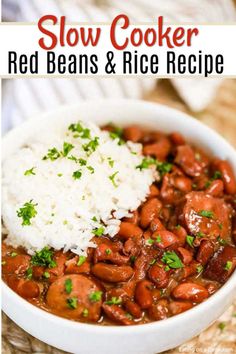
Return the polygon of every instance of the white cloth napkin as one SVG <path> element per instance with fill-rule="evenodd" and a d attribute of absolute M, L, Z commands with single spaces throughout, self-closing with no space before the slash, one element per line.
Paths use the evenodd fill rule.
<path fill-rule="evenodd" d="M 12 0 L 2 0 L 2 7 L 3 21 L 36 21 L 44 14 L 52 13 L 58 16 L 65 15 L 68 21 L 93 22 L 111 21 L 117 14 L 126 13 L 132 21 L 145 22 L 155 20 L 161 13 L 165 18 L 166 22 L 173 23 L 224 23 L 236 21 L 236 11 L 232 0 L 130 0 L 123 1 L 119 0 Z M 5 80 L 3 87 L 3 131 L 7 130 L 33 115 L 56 107 L 61 104 L 74 103 L 84 99 L 109 97 L 118 98 L 122 97 L 133 98 L 140 98 L 148 91 L 152 90 L 156 83 L 155 79 L 136 78 L 74 79 L 48 79 L 25 79 Z M 201 111 L 212 99 L 221 81 L 220 79 L 181 79 L 171 80 L 180 95 L 192 110 Z"/>

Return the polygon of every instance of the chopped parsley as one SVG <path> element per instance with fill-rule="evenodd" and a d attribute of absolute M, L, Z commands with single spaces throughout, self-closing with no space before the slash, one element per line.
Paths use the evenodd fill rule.
<path fill-rule="evenodd" d="M 87 308 L 85 308 L 82 313 L 83 318 L 84 317 L 88 317 L 89 312 Z"/>
<path fill-rule="evenodd" d="M 58 173 L 57 175 L 58 177 L 62 177 L 64 175 L 62 173 Z"/>
<path fill-rule="evenodd" d="M 87 162 L 85 159 L 81 158 L 80 157 L 78 161 L 81 167 L 82 166 L 86 166 Z"/>
<path fill-rule="evenodd" d="M 105 252 L 108 256 L 109 255 L 113 252 L 109 249 L 106 249 Z"/>
<path fill-rule="evenodd" d="M 220 171 L 215 171 L 214 174 L 210 180 L 206 182 L 205 187 L 208 188 L 214 180 L 219 179 L 223 176 L 222 175 Z"/>
<path fill-rule="evenodd" d="M 37 167 L 32 167 L 32 168 L 25 171 L 24 174 L 26 176 L 33 175 L 37 174 L 34 172 L 34 169 Z"/>
<path fill-rule="evenodd" d="M 72 280 L 69 278 L 67 278 L 64 283 L 66 293 L 69 294 L 72 292 Z"/>
<path fill-rule="evenodd" d="M 2 261 L 1 264 L 2 265 L 6 265 L 6 261 Z"/>
<path fill-rule="evenodd" d="M 223 246 L 227 244 L 227 242 L 219 236 L 218 235 L 217 240 L 219 243 L 219 244 Z"/>
<path fill-rule="evenodd" d="M 123 129 L 119 127 L 115 126 L 112 123 L 111 128 L 112 126 L 112 132 L 109 133 L 110 138 L 114 140 L 117 139 L 118 139 L 118 145 L 122 145 L 126 142 L 122 139 L 123 132 Z"/>
<path fill-rule="evenodd" d="M 25 203 L 22 208 L 20 208 L 17 212 L 17 216 L 22 218 L 22 226 L 27 226 L 31 225 L 31 219 L 35 217 L 37 214 L 37 212 L 35 208 L 38 205 L 32 203 L 32 200 L 29 200 L 31 201 Z"/>
<path fill-rule="evenodd" d="M 135 264 L 134 263 L 136 259 L 136 258 L 133 254 L 131 257 L 130 255 L 130 260 L 131 264 Z"/>
<path fill-rule="evenodd" d="M 231 270 L 233 263 L 231 261 L 227 261 L 224 267 L 224 270 L 228 271 Z"/>
<path fill-rule="evenodd" d="M 97 222 L 98 222 L 98 218 L 97 220 L 96 216 L 93 216 L 92 221 Z"/>
<path fill-rule="evenodd" d="M 47 247 L 44 247 L 43 249 L 37 252 L 32 256 L 31 260 L 31 264 L 35 266 L 41 266 L 45 267 L 52 268 L 56 267 L 57 264 L 56 263 L 53 259 L 53 251 Z"/>
<path fill-rule="evenodd" d="M 118 297 L 111 297 L 111 299 L 105 302 L 106 304 L 111 305 L 118 305 L 122 303 L 122 299 Z"/>
<path fill-rule="evenodd" d="M 162 176 L 166 173 L 170 172 L 172 168 L 173 165 L 171 163 L 165 162 L 161 162 L 153 158 L 145 158 L 147 157 L 143 158 L 142 162 L 140 165 L 136 166 L 136 168 L 141 170 L 149 168 L 151 166 L 155 166 L 157 170 L 161 175 Z"/>
<path fill-rule="evenodd" d="M 201 264 L 196 267 L 197 273 L 201 273 L 203 270 L 203 266 Z"/>
<path fill-rule="evenodd" d="M 220 224 L 218 224 L 219 229 L 222 230 L 223 228 L 223 226 L 221 222 Z"/>
<path fill-rule="evenodd" d="M 201 210 L 198 214 L 201 216 L 208 218 L 213 218 L 214 217 L 214 213 L 212 211 L 208 210 Z"/>
<path fill-rule="evenodd" d="M 162 261 L 164 263 L 169 267 L 175 269 L 184 267 L 180 259 L 177 254 L 173 251 L 168 251 L 163 254 Z"/>
<path fill-rule="evenodd" d="M 94 291 L 96 292 L 92 292 L 89 296 L 89 300 L 92 302 L 97 302 L 101 300 L 102 298 L 102 296 L 103 292 L 101 291 Z"/>
<path fill-rule="evenodd" d="M 49 279 L 50 277 L 50 273 L 46 271 L 43 273 L 43 277 L 46 279 Z"/>
<path fill-rule="evenodd" d="M 111 157 L 108 157 L 108 162 L 111 168 L 112 167 L 113 169 L 114 163 L 114 159 L 113 161 Z"/>
<path fill-rule="evenodd" d="M 115 172 L 115 173 L 110 176 L 109 177 L 109 178 L 111 181 L 113 185 L 113 186 L 117 188 L 118 186 L 116 182 L 115 183 L 115 179 L 116 175 L 120 172 L 118 171 Z"/>
<path fill-rule="evenodd" d="M 67 302 L 68 307 L 72 309 L 76 309 L 78 304 L 78 299 L 75 297 L 71 297 L 73 298 L 69 298 L 66 300 Z"/>
<path fill-rule="evenodd" d="M 175 228 L 176 230 L 180 230 L 181 228 L 181 224 L 180 226 L 179 224 L 175 226 Z"/>
<path fill-rule="evenodd" d="M 89 141 L 89 143 L 82 145 L 82 147 L 89 157 L 95 150 L 96 150 L 99 145 L 99 137 L 95 137 L 94 139 Z"/>
<path fill-rule="evenodd" d="M 193 248 L 194 246 L 193 247 L 194 237 L 190 235 L 187 235 L 186 237 L 186 241 L 189 246 Z"/>
<path fill-rule="evenodd" d="M 200 238 L 205 237 L 205 234 L 202 232 L 198 232 L 196 235 L 196 237 Z"/>
<path fill-rule="evenodd" d="M 84 264 L 85 260 L 86 262 L 86 257 L 81 255 L 80 257 L 79 255 L 79 259 L 77 263 L 77 266 L 82 266 L 80 265 Z"/>
<path fill-rule="evenodd" d="M 91 166 L 87 166 L 87 168 L 91 173 L 92 175 L 95 171 L 94 168 Z"/>
<path fill-rule="evenodd" d="M 73 133 L 77 133 L 73 136 L 76 137 L 74 138 L 79 137 L 83 139 L 90 139 L 91 137 L 90 130 L 87 128 L 83 128 L 82 124 L 79 121 L 78 123 L 72 124 L 67 128 L 73 132 Z"/>
<path fill-rule="evenodd" d="M 156 260 L 155 258 L 153 259 L 149 262 L 149 265 L 151 265 L 155 264 Z"/>
<path fill-rule="evenodd" d="M 47 156 L 46 154 L 43 158 L 43 160 L 48 160 L 49 158 L 52 162 L 53 161 L 57 159 L 62 155 L 60 153 L 55 147 L 51 149 L 48 149 Z"/>
<path fill-rule="evenodd" d="M 151 245 L 156 241 L 150 238 L 146 240 L 146 244 L 149 245 Z"/>
<path fill-rule="evenodd" d="M 32 268 L 28 268 L 26 271 L 26 275 L 27 279 L 32 279 L 33 273 L 33 272 Z"/>
<path fill-rule="evenodd" d="M 72 175 L 73 178 L 76 179 L 80 179 L 82 175 L 82 174 L 81 170 L 76 170 L 78 171 L 74 171 Z"/>
<path fill-rule="evenodd" d="M 11 257 L 16 257 L 18 254 L 15 252 L 11 252 Z"/>
<path fill-rule="evenodd" d="M 63 145 L 63 151 L 61 152 L 62 156 L 66 157 L 69 153 L 74 147 L 75 146 L 70 143 L 64 142 Z"/>
<path fill-rule="evenodd" d="M 100 237 L 98 236 L 102 236 L 105 230 L 104 227 L 100 227 L 95 229 L 91 232 L 94 234 L 94 235 Z"/>
<path fill-rule="evenodd" d="M 155 241 L 158 243 L 162 242 L 161 236 L 159 235 L 158 234 Z"/>

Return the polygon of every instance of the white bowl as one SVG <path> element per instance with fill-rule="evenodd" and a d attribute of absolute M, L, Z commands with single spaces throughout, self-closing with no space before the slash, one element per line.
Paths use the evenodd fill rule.
<path fill-rule="evenodd" d="M 30 304 L 15 293 L 3 282 L 2 287 L 2 299 L 3 311 L 15 322 L 26 331 L 37 338 L 53 346 L 72 353 L 85 354 L 101 353 L 106 354 L 154 354 L 177 346 L 198 334 L 216 320 L 232 302 L 236 292 L 236 271 L 225 285 L 206 301 L 186 312 L 165 320 L 143 325 L 131 326 L 104 326 L 85 324 L 64 319 L 48 313 Z M 122 125 L 129 124 L 134 122 L 149 127 L 168 132 L 176 130 L 181 132 L 187 139 L 212 154 L 228 160 L 236 172 L 236 152 L 221 136 L 203 124 L 181 112 L 159 105 L 142 101 L 122 100 L 106 100 L 102 101 L 92 101 L 59 108 L 58 110 L 28 121 L 6 135 L 3 140 L 4 159 L 26 141 L 28 137 L 45 125 L 52 125 L 56 128 L 56 123 L 60 120 L 76 120 L 81 118 L 95 121 L 99 124 L 111 121 Z"/>

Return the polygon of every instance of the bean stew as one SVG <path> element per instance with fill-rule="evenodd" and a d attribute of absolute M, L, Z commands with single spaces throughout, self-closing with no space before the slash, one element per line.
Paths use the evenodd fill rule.
<path fill-rule="evenodd" d="M 88 323 L 97 323 L 101 325 L 126 325 L 141 324 L 165 319 L 183 312 L 204 301 L 221 287 L 236 269 L 236 181 L 229 163 L 216 157 L 209 157 L 205 152 L 186 142 L 184 137 L 178 131 L 168 135 L 157 131 L 150 131 L 135 125 L 120 129 L 112 125 L 108 125 L 103 128 L 119 136 L 120 142 L 130 141 L 142 144 L 144 159 L 137 169 L 155 168 L 156 180 L 151 186 L 147 200 L 129 217 L 122 220 L 118 234 L 112 238 L 102 235 L 94 236 L 93 241 L 97 244 L 97 248 L 89 248 L 87 256 L 78 256 L 70 252 L 55 251 L 46 247 L 32 256 L 28 255 L 23 248 L 14 248 L 2 242 L 2 275 L 5 282 L 18 294 L 39 308 L 62 317 Z"/>

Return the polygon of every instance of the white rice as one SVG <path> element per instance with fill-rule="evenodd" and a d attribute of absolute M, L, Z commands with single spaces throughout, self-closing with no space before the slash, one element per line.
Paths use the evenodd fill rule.
<path fill-rule="evenodd" d="M 108 132 L 101 131 L 95 124 L 82 122 L 82 126 L 90 129 L 92 138 L 99 137 L 99 147 L 88 157 L 82 146 L 90 141 L 90 139 L 74 138 L 72 132 L 62 125 L 59 129 L 50 131 L 46 129 L 30 139 L 25 146 L 20 149 L 3 163 L 3 178 L 2 201 L 3 222 L 8 231 L 6 242 L 14 247 L 24 246 L 30 255 L 46 246 L 51 247 L 57 250 L 62 249 L 71 251 L 78 254 L 86 254 L 87 247 L 96 247 L 91 240 L 94 235 L 92 231 L 102 226 L 105 230 L 104 234 L 108 234 L 112 237 L 118 232 L 121 218 L 129 215 L 130 211 L 136 210 L 144 200 L 149 192 L 149 188 L 154 179 L 153 172 L 149 169 L 140 170 L 135 167 L 142 162 L 141 145 L 129 142 L 122 145 L 118 144 L 118 139 L 112 140 Z M 31 201 L 36 204 L 37 215 L 30 219 L 31 225 L 22 226 L 22 218 L 17 215 L 17 211 L 27 202 Z M 54 161 L 41 159 L 47 154 L 48 150 L 55 147 L 61 152 L 64 142 L 72 143 L 74 147 L 66 157 L 60 157 Z M 87 160 L 85 167 L 67 158 L 72 155 Z M 79 170 L 83 173 L 80 179 L 75 179 L 71 176 L 75 170 Z M 30 169 L 34 167 L 35 175 L 24 175 L 25 171 Z M 118 171 L 114 179 L 116 186 L 114 186 L 110 178 L 108 178 Z M 94 170 L 93 174 L 86 166 L 91 166 Z M 113 167 L 108 163 L 114 161 Z M 95 216 L 97 221 L 92 220 Z"/>

